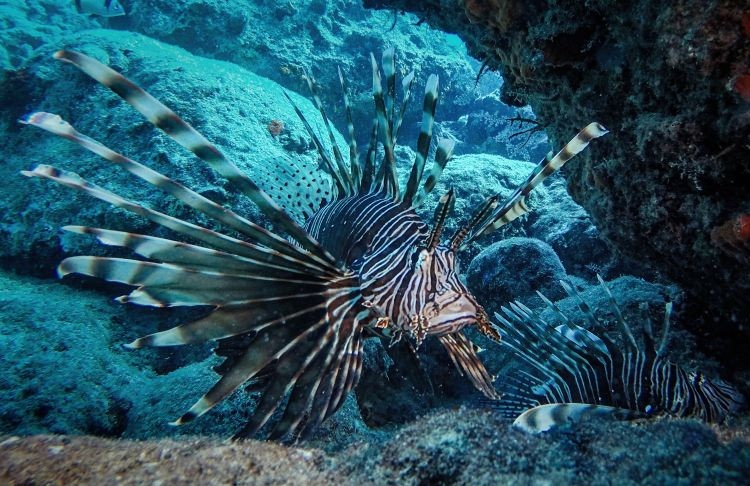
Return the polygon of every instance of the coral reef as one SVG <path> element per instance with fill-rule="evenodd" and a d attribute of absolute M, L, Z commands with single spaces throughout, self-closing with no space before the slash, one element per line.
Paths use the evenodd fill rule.
<path fill-rule="evenodd" d="M 397 9 L 413 12 L 434 26 L 460 35 L 473 55 L 504 75 L 503 100 L 512 104 L 530 104 L 553 141 L 562 141 L 571 128 L 595 118 L 613 131 L 610 140 L 566 167 L 564 172 L 572 196 L 589 212 L 602 235 L 627 256 L 646 264 L 683 285 L 713 315 L 722 316 L 717 323 L 708 317 L 696 325 L 702 331 L 719 334 L 748 328 L 745 317 L 750 311 L 750 264 L 741 252 L 726 251 L 725 239 L 712 238 L 712 231 L 738 215 L 750 212 L 750 176 L 748 136 L 750 132 L 750 107 L 747 96 L 750 50 L 747 3 L 728 0 L 665 2 L 645 0 L 634 2 L 535 2 L 475 0 L 467 1 L 430 0 L 422 2 L 381 0 L 363 2 L 368 7 Z"/>

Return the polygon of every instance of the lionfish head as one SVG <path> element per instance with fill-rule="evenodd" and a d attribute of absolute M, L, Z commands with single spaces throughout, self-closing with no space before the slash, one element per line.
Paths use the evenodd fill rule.
<path fill-rule="evenodd" d="M 468 326 L 475 326 L 488 337 L 499 341 L 500 337 L 491 325 L 486 312 L 459 277 L 456 255 L 453 249 L 437 245 L 435 248 L 426 248 L 420 251 L 418 266 L 421 270 L 422 287 L 424 294 L 422 308 L 413 314 L 406 330 L 416 335 L 418 341 L 426 335 L 439 336 L 455 333 Z"/>
<path fill-rule="evenodd" d="M 736 413 L 744 406 L 745 400 L 742 394 L 733 386 L 718 377 L 708 379 L 703 373 L 696 371 L 691 371 L 687 373 L 687 378 L 689 383 L 688 388 L 692 389 L 695 396 L 701 399 L 695 399 L 694 404 L 696 408 L 695 414 L 710 422 L 722 422 L 727 415 Z"/>

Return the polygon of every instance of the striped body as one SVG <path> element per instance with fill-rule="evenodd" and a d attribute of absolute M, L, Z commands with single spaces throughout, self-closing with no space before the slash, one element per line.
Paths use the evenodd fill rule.
<path fill-rule="evenodd" d="M 666 323 L 660 346 L 656 347 L 650 334 L 646 331 L 643 345 L 638 344 L 603 282 L 618 319 L 623 335 L 624 347 L 604 336 L 599 337 L 575 324 L 553 304 L 543 297 L 550 307 L 566 323 L 554 329 L 538 315 L 518 302 L 503 308 L 503 315 L 496 314 L 505 343 L 519 359 L 520 368 L 506 378 L 502 387 L 506 399 L 496 408 L 509 418 L 516 417 L 516 425 L 528 431 L 538 432 L 587 415 L 606 415 L 622 419 L 666 415 L 677 417 L 693 417 L 710 422 L 721 422 L 743 404 L 743 398 L 733 387 L 719 379 L 707 379 L 700 373 L 685 370 L 663 357 L 669 327 Z M 580 301 L 581 311 L 592 324 L 598 322 L 584 302 Z M 571 297 L 578 298 L 574 288 L 563 284 Z M 671 308 L 669 303 L 665 323 Z M 603 408 L 592 411 L 591 406 Z"/>
<path fill-rule="evenodd" d="M 333 148 L 330 154 L 302 113 L 288 97 L 316 147 L 324 174 L 299 179 L 300 192 L 283 194 L 280 201 L 275 200 L 191 126 L 132 81 L 91 58 L 73 51 L 59 51 L 55 58 L 71 63 L 124 99 L 152 123 L 215 170 L 259 207 L 281 232 L 273 233 L 173 180 L 81 134 L 57 115 L 36 112 L 23 121 L 76 143 L 240 235 L 234 237 L 161 213 L 99 187 L 74 173 L 43 164 L 23 175 L 48 179 L 144 217 L 178 235 L 176 240 L 98 228 L 67 226 L 66 231 L 92 235 L 105 244 L 126 247 L 147 260 L 82 256 L 65 259 L 57 269 L 60 276 L 77 273 L 137 287 L 119 301 L 152 306 L 212 305 L 216 310 L 204 318 L 134 340 L 126 347 L 167 346 L 216 341 L 215 353 L 225 359 L 216 370 L 222 377 L 173 424 L 184 424 L 203 414 L 240 387 L 262 388 L 260 399 L 240 436 L 255 435 L 277 410 L 281 411 L 268 436 L 281 439 L 305 437 L 335 411 L 358 381 L 362 368 L 363 339 L 385 327 L 398 339 L 405 337 L 418 345 L 430 335 L 438 339 L 455 365 L 488 399 L 500 399 L 474 345 L 460 330 L 472 325 L 491 339 L 500 340 L 486 313 L 462 283 L 457 272 L 457 253 L 464 242 L 493 230 L 527 212 L 525 197 L 536 185 L 607 130 L 595 122 L 587 126 L 553 158 L 543 160 L 515 194 L 500 207 L 497 196 L 488 199 L 447 243 L 441 243 L 442 231 L 456 197 L 451 189 L 439 200 L 432 230 L 414 212 L 434 187 L 453 152 L 453 141 L 438 141 L 431 170 L 425 171 L 432 140 L 432 129 L 439 85 L 435 75 L 426 82 L 421 130 L 411 174 L 404 188 L 399 187 L 393 150 L 414 79 L 413 72 L 402 81 L 403 97 L 397 110 L 394 51 L 383 54 L 383 80 L 377 63 L 372 56 L 374 98 L 377 117 L 366 154 L 360 158 L 354 140 L 348 96 L 344 96 L 350 136 L 348 161 L 344 160 L 312 80 L 308 82 Z M 308 219 L 301 226 L 291 214 L 294 210 Z M 326 200 L 311 196 L 326 193 Z M 339 70 L 343 88 L 346 80 Z"/>

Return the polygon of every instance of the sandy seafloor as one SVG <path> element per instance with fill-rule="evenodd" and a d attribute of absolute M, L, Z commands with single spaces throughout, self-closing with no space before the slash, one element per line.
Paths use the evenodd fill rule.
<path fill-rule="evenodd" d="M 190 309 L 156 309 L 122 305 L 112 300 L 126 288 L 86 278 L 55 279 L 55 267 L 65 255 L 121 255 L 87 237 L 62 232 L 61 225 L 80 224 L 144 233 L 155 229 L 145 220 L 50 183 L 25 178 L 18 173 L 44 163 L 76 172 L 118 193 L 178 217 L 193 217 L 193 213 L 72 144 L 16 122 L 27 112 L 39 110 L 59 113 L 87 134 L 262 223 L 258 210 L 234 192 L 210 169 L 155 130 L 117 97 L 51 56 L 58 48 L 78 49 L 129 75 L 193 124 L 264 188 L 289 161 L 313 172 L 319 163 L 311 141 L 282 92 L 287 90 L 320 134 L 325 129 L 310 100 L 301 74 L 307 70 L 315 76 L 338 132 L 346 134 L 336 65 L 349 77 L 360 148 L 366 146 L 372 112 L 369 54 L 394 46 L 400 70 L 416 69 L 419 94 L 429 73 L 439 73 L 442 87 L 435 134 L 457 140 L 456 155 L 420 214 L 429 222 L 438 196 L 452 186 L 459 197 L 446 231 L 450 234 L 487 195 L 508 195 L 550 148 L 543 133 L 533 133 L 526 143 L 507 118 L 533 116 L 530 109 L 505 106 L 497 97 L 502 78 L 490 72 L 474 83 L 480 64 L 469 57 L 459 40 L 395 12 L 363 10 L 357 1 L 237 2 L 214 0 L 123 2 L 130 15 L 111 19 L 78 14 L 71 1 L 0 1 L 1 116 L 0 303 L 0 482 L 13 484 L 226 483 L 570 484 L 746 484 L 750 477 L 750 428 L 745 412 L 718 426 L 691 419 L 661 419 L 631 422 L 590 421 L 540 435 L 521 433 L 483 404 L 438 347 L 425 342 L 422 373 L 410 368 L 408 360 L 391 357 L 379 341 L 370 340 L 361 384 L 310 440 L 292 447 L 253 439 L 234 443 L 225 440 L 244 423 L 256 398 L 239 391 L 191 425 L 177 428 L 166 425 L 186 410 L 216 379 L 211 367 L 219 363 L 209 347 L 129 351 L 120 346 L 139 336 L 177 325 L 201 313 Z M 539 289 L 573 315 L 577 311 L 556 282 L 564 277 L 577 284 L 603 323 L 612 324 L 612 310 L 596 285 L 595 274 L 602 274 L 636 332 L 647 317 L 658 323 L 667 299 L 675 303 L 668 357 L 682 366 L 725 378 L 747 391 L 748 372 L 726 369 L 727 358 L 698 351 L 700 338 L 681 327 L 682 290 L 655 272 L 623 259 L 600 236 L 583 209 L 567 195 L 564 178 L 555 175 L 529 197 L 534 212 L 471 246 L 460 256 L 467 283 L 490 313 L 514 298 L 538 309 L 543 305 L 534 292 Z M 416 94 L 399 137 L 398 164 L 404 179 L 414 155 L 422 99 Z M 484 350 L 481 357 L 493 374 L 509 366 L 507 350 L 474 335 Z M 272 135 L 268 124 L 281 120 L 283 133 Z M 337 143 L 346 151 L 345 137 L 337 133 Z"/>

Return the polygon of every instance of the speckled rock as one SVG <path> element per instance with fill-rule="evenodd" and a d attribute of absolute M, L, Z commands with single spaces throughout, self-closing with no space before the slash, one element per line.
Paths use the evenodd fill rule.
<path fill-rule="evenodd" d="M 0 436 L 0 482 L 14 484 L 45 484 L 54 482 L 112 484 L 194 483 L 243 484 L 340 484 L 344 485 L 397 484 L 613 484 L 744 484 L 750 471 L 750 430 L 747 423 L 736 424 L 733 428 L 709 426 L 690 420 L 657 420 L 638 424 L 598 421 L 589 421 L 573 427 L 539 435 L 531 435 L 514 430 L 494 413 L 461 408 L 423 417 L 390 438 L 355 444 L 341 451 L 325 453 L 318 449 L 281 446 L 270 442 L 244 441 L 229 444 L 206 440 L 127 441 L 87 437 L 38 436 L 25 438 L 12 436 Z"/>
<path fill-rule="evenodd" d="M 351 450 L 336 459 L 340 471 L 354 480 L 379 484 L 618 484 L 671 483 L 683 481 L 693 484 L 743 484 L 750 469 L 750 452 L 747 424 L 737 429 L 713 428 L 690 420 L 664 420 L 639 424 L 591 421 L 572 428 L 539 435 L 531 435 L 510 429 L 510 425 L 491 413 L 460 409 L 424 417 L 383 443 Z"/>
<path fill-rule="evenodd" d="M 302 484 L 325 485 L 334 483 L 345 484 L 346 478 L 325 467 L 325 457 L 318 449 L 291 449 L 274 443 L 249 441 L 233 444 L 209 440 L 176 441 L 172 440 L 146 441 L 109 440 L 92 437 L 38 436 L 26 438 L 0 435 L 0 482 L 7 484 L 98 484 L 115 485 L 170 484 L 280 484 L 289 485 Z"/>

